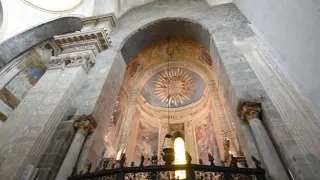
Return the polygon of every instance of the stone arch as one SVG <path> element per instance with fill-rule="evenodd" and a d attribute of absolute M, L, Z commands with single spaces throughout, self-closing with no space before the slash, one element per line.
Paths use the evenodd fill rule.
<path fill-rule="evenodd" d="M 245 94 L 234 89 L 237 79 L 230 79 L 229 72 L 225 69 L 227 65 L 223 63 L 231 58 L 240 59 L 244 66 L 246 62 L 243 56 L 233 44 L 233 39 L 244 38 L 252 36 L 252 32 L 247 23 L 244 16 L 239 13 L 234 5 L 230 4 L 222 6 L 223 11 L 216 9 L 208 9 L 207 4 L 200 2 L 194 2 L 191 7 L 187 7 L 181 2 L 173 5 L 173 7 L 150 4 L 151 8 L 148 5 L 136 8 L 128 12 L 119 18 L 118 22 L 118 26 L 113 29 L 110 35 L 112 43 L 112 48 L 99 54 L 96 60 L 96 65 L 92 70 L 101 73 L 101 77 L 90 73 L 88 78 L 95 81 L 95 85 L 103 87 L 104 89 L 95 91 L 95 98 L 94 102 L 78 110 L 76 114 L 89 113 L 93 113 L 99 121 L 103 122 L 107 118 L 112 117 L 113 107 L 116 103 L 118 94 L 124 77 L 126 66 L 135 55 L 143 48 L 149 45 L 153 41 L 182 34 L 204 45 L 209 51 L 212 58 L 217 60 L 213 65 L 217 70 L 217 74 L 221 74 L 217 79 L 216 84 L 222 84 L 223 88 L 215 93 L 227 99 L 225 104 L 229 105 L 228 111 L 233 111 L 237 105 L 238 100 L 242 98 Z M 198 8 L 191 16 L 182 8 L 177 8 L 177 6 L 187 8 Z M 157 14 L 151 13 L 152 8 L 156 8 L 161 12 Z M 88 93 L 93 94 L 89 89 L 77 96 L 84 95 Z M 101 149 L 93 147 L 92 149 L 97 155 Z M 127 94 L 129 96 L 137 92 L 132 91 Z M 239 131 L 239 137 L 243 137 L 242 131 Z M 235 113 L 230 115 L 237 120 Z M 244 137 L 241 143 L 242 144 L 246 143 Z M 84 86 L 90 85 L 92 83 L 85 83 Z M 205 17 L 212 16 L 214 20 Z M 220 53 L 225 56 L 220 59 Z M 247 156 L 250 161 L 250 151 Z M 246 71 L 246 74 L 252 73 L 250 68 L 250 72 Z M 80 162 L 81 167 L 85 162 Z M 171 21 L 172 27 L 168 26 Z M 104 112 L 102 116 L 99 112 Z M 106 101 L 108 106 L 104 105 Z M 97 136 L 96 140 L 100 142 Z M 107 75 L 102 74 L 107 72 Z M 215 87 L 210 90 L 215 90 Z"/>
<path fill-rule="evenodd" d="M 123 57 L 125 62 L 128 64 L 133 57 L 137 54 L 144 48 L 151 44 L 152 42 L 170 37 L 179 36 L 183 36 L 187 38 L 192 39 L 202 44 L 205 48 L 209 50 L 211 44 L 210 42 L 212 38 L 210 33 L 207 27 L 197 21 L 188 18 L 176 17 L 170 18 L 161 18 L 146 24 L 142 26 L 138 29 L 132 32 L 121 42 L 119 50 Z"/>
<path fill-rule="evenodd" d="M 7 14 L 6 3 L 5 1 L 1 1 L 0 4 L 0 40 L 1 40 L 6 30 L 7 24 Z"/>
<path fill-rule="evenodd" d="M 188 39 L 190 39 L 200 44 L 209 51 L 213 48 L 216 48 L 213 42 L 212 35 L 207 28 L 197 21 L 187 18 L 176 17 L 174 18 L 161 18 L 151 22 L 143 25 L 138 29 L 131 32 L 127 35 L 120 41 L 116 42 L 119 46 L 115 47 L 118 49 L 115 61 L 120 61 L 116 58 L 122 57 L 126 65 L 129 65 L 134 57 L 139 54 L 142 50 L 148 46 L 152 46 L 154 42 L 168 38 L 182 36 Z M 210 85 L 210 89 L 217 89 L 213 74 L 210 69 L 204 67 L 201 71 L 202 76 L 206 83 Z M 195 69 L 200 69 L 206 65 L 201 62 L 200 61 L 196 63 L 194 62 L 189 64 L 193 64 Z M 122 149 L 126 146 L 122 139 L 121 141 L 120 139 L 117 149 Z M 139 93 L 139 84 L 144 82 L 140 82 L 135 84 L 134 91 Z M 127 92 L 129 99 L 136 99 L 136 93 L 134 98 L 130 97 L 132 92 L 128 91 Z M 155 66 L 162 67 L 164 63 L 155 64 Z M 123 128 L 128 133 L 130 126 Z M 222 147 L 222 140 L 219 140 L 219 147 Z M 214 60 L 210 52 L 211 61 L 215 61 Z M 141 74 L 140 78 L 146 75 L 145 74 Z M 211 69 L 213 66 L 213 62 L 212 62 Z M 213 57 L 217 59 L 217 56 Z M 175 59 L 178 61 L 180 59 Z M 127 135 L 123 137 L 128 137 Z M 221 98 L 216 95 L 218 98 Z"/>

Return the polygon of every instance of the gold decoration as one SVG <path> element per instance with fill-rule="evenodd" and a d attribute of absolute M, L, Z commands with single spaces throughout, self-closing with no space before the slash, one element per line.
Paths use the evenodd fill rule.
<path fill-rule="evenodd" d="M 245 120 L 250 120 L 255 118 L 259 118 L 259 114 L 261 110 L 260 103 L 254 102 L 244 102 L 240 104 L 239 109 L 239 115 L 240 119 Z"/>
<path fill-rule="evenodd" d="M 160 75 L 159 76 L 157 80 L 155 80 L 155 86 L 153 90 L 156 95 L 154 96 L 163 102 L 167 102 L 170 104 L 178 105 L 179 104 L 183 104 L 185 100 L 190 100 L 190 96 L 191 96 L 194 90 L 194 87 L 192 78 L 184 71 L 179 68 L 175 69 L 168 69 Z"/>
<path fill-rule="evenodd" d="M 95 121 L 92 116 L 93 115 L 84 115 L 80 116 L 75 122 L 74 125 L 77 130 L 77 132 L 82 133 L 80 134 L 86 135 L 93 132 L 93 131 L 97 125 Z"/>

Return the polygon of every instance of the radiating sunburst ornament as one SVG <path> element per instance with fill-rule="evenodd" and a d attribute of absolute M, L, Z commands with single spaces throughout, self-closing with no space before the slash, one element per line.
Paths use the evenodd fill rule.
<path fill-rule="evenodd" d="M 163 102 L 168 102 L 169 104 L 173 104 L 177 106 L 179 104 L 183 104 L 186 100 L 190 100 L 190 97 L 194 91 L 193 79 L 183 70 L 179 68 L 172 68 L 166 70 L 158 76 L 158 77 L 154 82 L 154 88 L 153 90 L 155 94 L 155 97 L 162 101 Z"/>

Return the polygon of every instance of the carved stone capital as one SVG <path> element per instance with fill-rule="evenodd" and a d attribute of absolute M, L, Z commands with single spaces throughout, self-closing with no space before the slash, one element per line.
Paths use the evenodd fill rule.
<path fill-rule="evenodd" d="M 86 136 L 87 134 L 92 133 L 95 128 L 97 125 L 95 121 L 92 116 L 93 115 L 84 115 L 80 116 L 74 123 L 74 126 L 77 130 L 77 132 L 82 134 Z"/>
<path fill-rule="evenodd" d="M 62 54 L 56 57 L 51 57 L 50 61 L 49 59 L 48 69 L 61 68 L 77 66 L 81 66 L 88 72 L 90 69 L 95 63 L 95 55 L 93 51 L 89 50 L 87 51 L 77 52 L 65 54 Z"/>
<path fill-rule="evenodd" d="M 240 104 L 238 113 L 240 118 L 240 119 L 245 120 L 251 120 L 255 118 L 259 118 L 259 114 L 261 110 L 261 108 L 260 103 L 254 102 L 244 102 L 240 103 Z"/>

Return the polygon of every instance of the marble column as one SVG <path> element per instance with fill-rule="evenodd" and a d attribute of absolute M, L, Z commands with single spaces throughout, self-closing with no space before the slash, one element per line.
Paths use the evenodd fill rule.
<path fill-rule="evenodd" d="M 91 115 L 87 116 L 83 115 L 77 119 L 74 124 L 74 125 L 77 130 L 71 145 L 63 162 L 55 179 L 58 180 L 67 180 L 68 177 L 71 176 L 74 167 L 76 166 L 77 160 L 81 151 L 84 142 L 86 137 L 90 132 L 91 134 L 96 126 L 96 123 Z"/>
<path fill-rule="evenodd" d="M 289 179 L 284 166 L 281 161 L 277 152 L 264 126 L 259 118 L 259 114 L 261 110 L 260 104 L 259 103 L 251 102 L 243 102 L 240 106 L 239 111 L 239 115 L 242 120 L 244 120 L 248 121 L 253 134 L 254 138 L 259 150 L 263 160 L 267 172 L 271 180 L 289 180 Z"/>
<path fill-rule="evenodd" d="M 136 107 L 135 108 L 137 95 L 137 90 L 132 90 L 129 97 L 122 123 L 120 131 L 120 138 L 119 140 L 117 154 L 120 150 L 124 150 L 126 147 L 128 139 L 130 133 L 130 129 L 133 117 L 134 116 Z"/>

